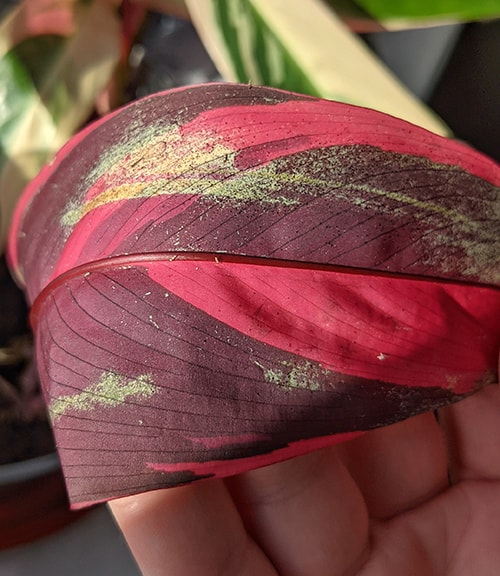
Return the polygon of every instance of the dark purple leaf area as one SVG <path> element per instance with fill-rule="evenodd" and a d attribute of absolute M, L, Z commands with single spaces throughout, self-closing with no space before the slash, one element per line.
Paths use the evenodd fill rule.
<path fill-rule="evenodd" d="M 412 388 L 336 374 L 308 360 L 308 371 L 314 375 L 314 389 L 300 388 L 300 381 L 292 390 L 289 386 L 292 370 L 304 363 L 304 359 L 249 338 L 221 323 L 171 294 L 167 297 L 163 288 L 151 282 L 143 268 L 128 268 L 97 272 L 70 280 L 54 291 L 44 303 L 39 328 L 38 353 L 40 371 L 48 389 L 49 400 L 77 394 L 99 380 L 103 373 L 112 372 L 132 381 L 147 372 L 158 391 L 150 398 L 130 397 L 118 406 L 108 407 L 96 405 L 89 410 L 70 408 L 54 419 L 57 440 L 72 502 L 82 502 L 188 482 L 199 478 L 189 469 L 168 473 L 150 470 L 148 463 L 206 462 L 247 457 L 270 452 L 298 440 L 377 427 L 432 409 L 458 399 L 451 391 L 439 388 Z M 227 441 L 218 447 L 208 448 L 205 439 L 256 438 L 252 441 Z M 263 379 L 263 369 L 280 377 Z"/>
<path fill-rule="evenodd" d="M 383 271 L 469 281 L 493 277 L 497 265 L 495 254 L 498 228 L 494 207 L 498 199 L 498 188 L 456 167 L 433 164 L 426 159 L 381 151 L 375 147 L 355 146 L 332 148 L 304 152 L 272 162 L 277 173 L 291 173 L 306 162 L 308 166 L 308 177 L 317 184 L 287 183 L 276 193 L 295 202 L 288 205 L 244 201 L 221 202 L 208 197 L 166 196 L 164 201 L 155 203 L 155 209 L 136 232 L 123 240 L 111 254 L 146 253 L 175 251 L 212 252 L 258 256 L 371 269 Z M 107 245 L 115 240 L 116 234 L 148 201 L 147 197 L 129 200 L 89 232 L 89 242 L 80 257 L 81 261 L 94 261 L 100 252 L 109 256 Z M 38 270 L 47 278 L 62 244 L 59 222 L 45 221 L 42 213 L 33 208 L 25 225 L 33 229 L 48 250 L 37 254 Z M 72 186 L 65 171 L 61 170 L 48 182 L 50 187 Z M 32 241 L 24 250 L 33 252 L 39 244 Z M 171 217 L 167 217 L 174 209 L 178 212 Z"/>
<path fill-rule="evenodd" d="M 203 199 L 192 204 L 180 213 L 164 222 L 158 222 L 152 217 L 135 236 L 124 241 L 117 252 L 125 253 L 175 251 L 177 246 L 197 252 L 219 252 L 379 270 L 384 271 L 464 280 L 464 245 L 472 241 L 479 252 L 482 242 L 488 251 L 499 225 L 491 216 L 491 209 L 498 198 L 498 188 L 455 167 L 436 165 L 425 159 L 383 152 L 373 147 L 355 145 L 341 147 L 309 151 L 272 162 L 277 174 L 295 173 L 307 163 L 307 175 L 311 182 L 317 179 L 317 184 L 289 183 L 277 192 L 297 202 L 293 205 L 265 205 L 247 202 L 229 206 Z M 473 213 L 479 198 L 489 209 L 475 215 L 483 221 L 479 232 L 474 225 L 462 235 L 461 244 L 454 235 L 454 222 L 442 217 L 447 209 L 459 216 Z M 129 211 L 136 210 L 144 200 L 137 199 L 123 209 Z M 106 222 L 108 229 L 116 217 L 116 223 L 126 221 L 119 209 L 114 219 Z M 439 212 L 417 207 L 426 203 L 439 205 Z M 401 202 L 396 196 L 407 195 L 416 202 Z M 393 225 L 397 213 L 397 226 Z"/>

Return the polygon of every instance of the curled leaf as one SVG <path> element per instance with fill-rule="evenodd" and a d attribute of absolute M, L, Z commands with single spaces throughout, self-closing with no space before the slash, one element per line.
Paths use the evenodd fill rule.
<path fill-rule="evenodd" d="M 72 139 L 29 186 L 18 206 L 11 232 L 10 261 L 32 304 L 38 361 L 71 498 L 75 506 L 140 491 L 236 473 L 296 455 L 458 400 L 498 379 L 500 284 L 498 219 L 500 172 L 498 165 L 466 146 L 376 111 L 268 88 L 215 84 L 174 90 L 145 98 L 109 115 Z"/>

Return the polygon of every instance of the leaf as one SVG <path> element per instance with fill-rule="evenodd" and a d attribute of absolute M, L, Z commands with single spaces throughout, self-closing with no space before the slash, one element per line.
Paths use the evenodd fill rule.
<path fill-rule="evenodd" d="M 426 20 L 437 21 L 442 20 L 463 21 L 487 19 L 500 16 L 500 2 L 496 0 L 477 0 L 473 2 L 466 0 L 401 0 L 397 2 L 389 2 L 385 0 L 356 0 L 359 6 L 379 21 L 404 19 L 422 22 Z"/>
<path fill-rule="evenodd" d="M 421 2 L 417 0 L 406 0 L 402 2 L 387 2 L 387 0 L 326 0 L 344 22 L 355 32 L 376 32 L 386 30 L 392 31 L 410 29 L 478 20 L 484 20 L 498 17 L 500 13 L 500 3 L 496 0 L 482 0 L 478 3 L 471 3 L 466 0 L 425 0 Z"/>
<path fill-rule="evenodd" d="M 220 72 L 227 80 L 266 85 L 369 107 L 406 119 L 441 134 L 448 135 L 449 131 L 442 121 L 404 88 L 359 38 L 349 32 L 332 10 L 319 0 L 289 3 L 283 0 L 187 0 L 186 3 L 202 40 Z"/>
<path fill-rule="evenodd" d="M 0 97 L 0 150 L 1 226 L 0 249 L 3 245 L 14 204 L 26 184 L 89 116 L 93 109 L 96 98 L 106 85 L 119 57 L 119 33 L 118 22 L 111 2 L 45 2 L 32 1 L 19 4 L 0 25 L 0 73 L 4 82 Z"/>
<path fill-rule="evenodd" d="M 456 401 L 498 380 L 500 277 L 498 222 L 500 167 L 465 145 L 375 111 L 268 88 L 226 84 L 213 84 L 174 90 L 138 101 L 93 124 L 72 139 L 29 186 L 16 209 L 8 256 L 31 301 L 39 366 L 73 506 L 206 478 L 226 476 L 304 453 Z"/>

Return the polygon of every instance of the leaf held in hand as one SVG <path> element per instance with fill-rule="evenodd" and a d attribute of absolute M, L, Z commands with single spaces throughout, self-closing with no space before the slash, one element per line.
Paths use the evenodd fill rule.
<path fill-rule="evenodd" d="M 229 84 L 217 84 L 179 89 L 145 98 L 109 115 L 72 139 L 30 185 L 18 206 L 11 233 L 10 260 L 32 303 L 39 365 L 72 502 L 75 506 L 141 491 L 240 472 L 354 437 L 358 434 L 454 402 L 498 379 L 500 284 L 498 217 L 500 170 L 497 164 L 466 146 L 375 111 L 273 89 Z"/>

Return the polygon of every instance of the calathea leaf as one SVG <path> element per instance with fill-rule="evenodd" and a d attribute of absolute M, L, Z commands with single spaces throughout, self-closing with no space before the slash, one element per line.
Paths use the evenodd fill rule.
<path fill-rule="evenodd" d="M 466 146 L 375 111 L 273 89 L 229 84 L 215 84 L 174 90 L 138 101 L 94 124 L 70 141 L 27 189 L 18 206 L 11 232 L 9 259 L 32 304 L 38 361 L 71 498 L 75 506 L 140 491 L 240 472 L 314 449 L 458 400 L 498 379 L 500 284 L 498 218 L 500 171 L 497 164 Z"/>

